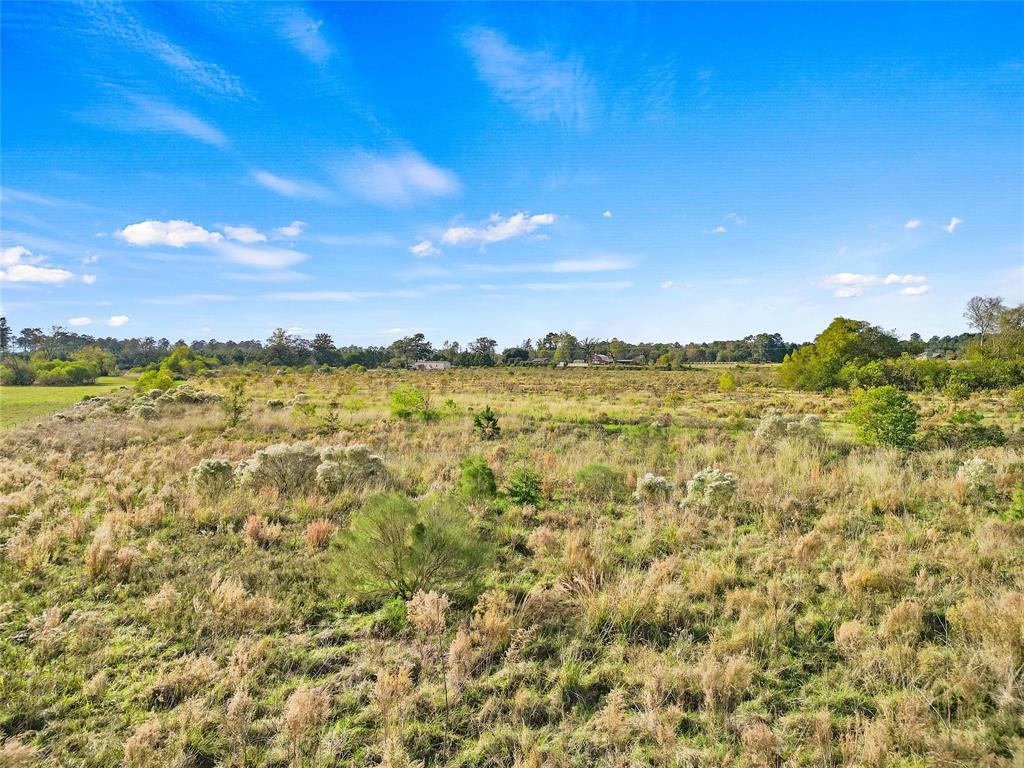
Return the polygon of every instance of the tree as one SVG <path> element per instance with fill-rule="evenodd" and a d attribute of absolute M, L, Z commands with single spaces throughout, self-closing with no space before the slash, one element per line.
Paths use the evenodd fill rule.
<path fill-rule="evenodd" d="M 302 364 L 306 359 L 307 343 L 299 337 L 288 333 L 284 328 L 277 328 L 268 339 L 264 352 L 264 361 L 271 365 L 293 366 Z"/>
<path fill-rule="evenodd" d="M 468 351 L 475 354 L 494 355 L 496 350 L 497 342 L 493 339 L 486 337 L 480 337 L 468 344 Z"/>
<path fill-rule="evenodd" d="M 249 401 L 245 394 L 244 382 L 240 379 L 229 383 L 228 388 L 228 392 L 221 402 L 221 406 L 226 418 L 227 426 L 234 427 L 238 425 L 246 410 Z"/>
<path fill-rule="evenodd" d="M 967 303 L 964 316 L 968 321 L 969 326 L 978 331 L 980 335 L 979 346 L 983 352 L 985 337 L 997 327 L 999 316 L 1005 309 L 1002 297 L 994 297 L 974 296 Z"/>
<path fill-rule="evenodd" d="M 502 351 L 502 362 L 506 365 L 514 365 L 518 363 L 525 362 L 530 359 L 530 353 L 529 349 L 522 347 L 510 347 Z"/>
<path fill-rule="evenodd" d="M 430 342 L 426 340 L 424 334 L 419 333 L 397 340 L 389 346 L 388 352 L 391 362 L 397 365 L 407 365 L 415 361 L 429 359 L 433 356 L 434 350 Z"/>
<path fill-rule="evenodd" d="M 327 333 L 319 333 L 314 336 L 311 346 L 312 353 L 316 364 L 334 366 L 337 362 L 337 350 L 331 336 Z"/>
<path fill-rule="evenodd" d="M 6 317 L 0 316 L 0 356 L 5 356 L 8 354 L 12 337 L 12 332 L 7 322 Z"/>
<path fill-rule="evenodd" d="M 907 394 L 893 386 L 884 386 L 865 391 L 859 396 L 850 416 L 851 421 L 857 426 L 859 435 L 863 442 L 868 444 L 902 448 L 912 445 L 918 422 L 918 410 Z"/>
<path fill-rule="evenodd" d="M 1000 358 L 1013 359 L 1024 357 L 1024 303 L 1015 307 L 1003 309 L 997 319 L 996 332 L 992 341 L 992 353 Z"/>
<path fill-rule="evenodd" d="M 42 347 L 47 337 L 40 328 L 24 328 L 14 341 L 15 345 L 23 351 L 31 353 Z"/>

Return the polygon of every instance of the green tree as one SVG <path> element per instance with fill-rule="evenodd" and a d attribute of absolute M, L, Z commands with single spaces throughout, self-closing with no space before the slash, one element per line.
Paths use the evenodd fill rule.
<path fill-rule="evenodd" d="M 0 316 L 0 356 L 6 356 L 8 353 L 10 348 L 12 337 L 12 332 L 10 327 L 7 322 L 6 317 Z"/>
<path fill-rule="evenodd" d="M 979 346 L 983 353 L 986 337 L 997 328 L 1000 314 L 1006 309 L 1002 297 L 994 297 L 974 296 L 968 301 L 964 313 L 970 327 L 974 329 L 980 334 Z"/>
<path fill-rule="evenodd" d="M 229 382 L 227 394 L 221 402 L 221 406 L 226 418 L 227 426 L 232 427 L 237 426 L 241 420 L 248 406 L 249 400 L 246 396 L 245 392 L 244 383 L 240 380 Z"/>
<path fill-rule="evenodd" d="M 857 426 L 859 438 L 867 444 L 903 448 L 912 446 L 918 422 L 918 410 L 907 394 L 893 386 L 884 386 L 865 391 L 859 395 L 849 418 Z"/>
<path fill-rule="evenodd" d="M 461 473 L 459 484 L 460 491 L 468 498 L 474 501 L 484 501 L 492 498 L 496 495 L 497 489 L 494 473 L 482 455 L 467 456 L 460 464 Z"/>
<path fill-rule="evenodd" d="M 785 358 L 780 369 L 780 379 L 784 386 L 800 389 L 822 390 L 846 384 L 842 374 L 845 366 L 855 367 L 873 360 L 899 357 L 901 344 L 895 335 L 867 322 L 838 317 L 811 344 L 801 347 Z"/>
<path fill-rule="evenodd" d="M 378 599 L 397 596 L 407 600 L 418 591 L 438 590 L 450 594 L 465 594 L 475 586 L 478 575 L 490 558 L 490 548 L 480 539 L 464 506 L 455 499 L 432 497 L 417 503 L 395 492 L 372 497 L 352 517 L 349 531 L 341 537 L 340 570 L 343 585 L 360 599 Z"/>
<path fill-rule="evenodd" d="M 311 345 L 311 350 L 316 364 L 333 366 L 337 364 L 338 353 L 332 338 L 328 333 L 319 333 L 315 335 Z"/>

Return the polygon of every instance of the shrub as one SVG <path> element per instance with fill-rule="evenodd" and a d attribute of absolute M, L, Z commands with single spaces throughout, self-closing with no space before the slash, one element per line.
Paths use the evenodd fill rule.
<path fill-rule="evenodd" d="M 415 417 L 426 419 L 430 417 L 429 403 L 425 394 L 420 390 L 407 386 L 400 386 L 391 393 L 390 400 L 390 409 L 393 416 L 404 419 Z"/>
<path fill-rule="evenodd" d="M 621 499 L 626 490 L 624 477 L 622 473 L 606 465 L 600 464 L 590 464 L 579 470 L 576 474 L 575 479 L 579 494 L 584 499 L 591 501 L 612 501 Z"/>
<path fill-rule="evenodd" d="M 290 496 L 309 490 L 313 485 L 316 478 L 316 469 L 320 461 L 320 453 L 311 445 L 305 442 L 294 444 L 275 444 L 256 452 L 250 459 L 240 462 L 236 471 L 236 476 L 241 486 L 256 490 L 269 486 L 274 488 L 283 496 Z"/>
<path fill-rule="evenodd" d="M 972 411 L 962 411 L 954 414 L 945 423 L 933 426 L 927 429 L 922 438 L 922 443 L 930 448 L 978 448 L 992 446 L 1001 446 L 1007 444 L 1007 436 L 1001 427 L 995 424 L 984 425 L 982 415 Z"/>
<path fill-rule="evenodd" d="M 19 358 L 7 356 L 0 365 L 0 385 L 9 386 L 27 386 L 33 384 L 36 378 L 36 373 L 30 365 Z"/>
<path fill-rule="evenodd" d="M 318 519 L 308 524 L 306 530 L 306 537 L 310 547 L 316 550 L 321 550 L 326 548 L 334 531 L 334 526 L 329 520 L 323 519 Z"/>
<path fill-rule="evenodd" d="M 143 392 L 148 392 L 155 389 L 166 390 L 173 386 L 174 382 L 173 374 L 167 369 L 145 371 L 139 378 L 135 385 L 136 391 Z"/>
<path fill-rule="evenodd" d="M 215 496 L 226 490 L 232 485 L 234 478 L 234 466 L 226 459 L 207 458 L 202 460 L 189 471 L 189 483 L 197 491 L 203 495 L 210 496 Z"/>
<path fill-rule="evenodd" d="M 909 447 L 913 442 L 918 420 L 918 411 L 908 395 L 893 386 L 885 386 L 868 390 L 860 394 L 850 416 L 851 421 L 857 426 L 860 439 L 867 444 L 901 448 Z"/>
<path fill-rule="evenodd" d="M 460 463 L 461 474 L 459 482 L 460 491 L 468 498 L 475 501 L 487 500 L 493 498 L 497 492 L 495 477 L 493 472 L 482 455 L 468 456 Z"/>
<path fill-rule="evenodd" d="M 539 506 L 541 502 L 541 478 L 539 474 L 527 467 L 518 467 L 510 474 L 506 484 L 506 493 L 510 500 L 518 504 L 525 505 Z"/>
<path fill-rule="evenodd" d="M 372 481 L 381 482 L 386 478 L 386 468 L 382 458 L 372 453 L 369 448 L 363 445 L 349 446 L 334 446 L 320 450 L 321 463 L 316 468 L 316 484 L 330 493 L 336 493 L 348 486 L 362 486 Z"/>
<path fill-rule="evenodd" d="M 344 534 L 340 564 L 342 583 L 356 595 L 366 598 L 400 597 L 407 600 L 419 591 L 439 590 L 451 594 L 464 594 L 474 585 L 478 574 L 490 557 L 489 547 L 477 536 L 466 509 L 454 499 L 430 498 L 417 503 L 399 494 L 391 493 L 370 498 L 352 517 L 351 528 Z"/>
<path fill-rule="evenodd" d="M 726 371 L 719 379 L 718 387 L 720 392 L 733 392 L 736 388 L 736 383 L 734 377 L 731 372 Z"/>
<path fill-rule="evenodd" d="M 276 410 L 283 409 L 285 405 L 284 401 L 279 399 L 270 399 L 266 401 L 266 407 L 272 410 Z"/>
<path fill-rule="evenodd" d="M 151 420 L 157 418 L 159 414 L 156 406 L 150 403 L 137 403 L 128 410 L 129 417 L 138 420 Z"/>
<path fill-rule="evenodd" d="M 779 441 L 788 437 L 807 440 L 819 440 L 822 435 L 822 427 L 820 418 L 813 414 L 807 414 L 802 417 L 798 415 L 785 413 L 775 408 L 770 408 L 763 414 L 754 434 L 754 443 L 759 448 L 769 448 Z"/>
<path fill-rule="evenodd" d="M 980 498 L 986 497 L 994 493 L 996 486 L 996 470 L 993 464 L 985 459 L 979 457 L 975 457 L 961 464 L 957 472 L 957 479 L 964 483 L 965 487 L 971 495 Z"/>
<path fill-rule="evenodd" d="M 671 494 L 672 486 L 665 477 L 648 472 L 643 476 L 637 479 L 636 489 L 634 493 L 634 498 L 638 500 L 652 502 L 668 500 Z"/>
<path fill-rule="evenodd" d="M 697 472 L 691 480 L 687 482 L 687 503 L 694 503 L 714 507 L 722 506 L 732 498 L 737 488 L 737 477 L 732 473 L 723 471 L 713 467 L 708 467 Z"/>
<path fill-rule="evenodd" d="M 500 435 L 500 429 L 497 416 L 489 405 L 473 416 L 473 425 L 478 437 L 482 440 L 492 440 L 497 439 Z"/>
<path fill-rule="evenodd" d="M 970 396 L 971 388 L 967 380 L 963 377 L 957 374 L 953 374 L 949 378 L 943 388 L 943 392 L 951 401 L 958 402 L 965 400 Z"/>
<path fill-rule="evenodd" d="M 245 395 L 244 383 L 241 381 L 234 381 L 228 384 L 228 395 L 221 400 L 221 407 L 224 413 L 228 426 L 233 427 L 237 426 L 244 414 L 248 406 L 249 399 Z"/>

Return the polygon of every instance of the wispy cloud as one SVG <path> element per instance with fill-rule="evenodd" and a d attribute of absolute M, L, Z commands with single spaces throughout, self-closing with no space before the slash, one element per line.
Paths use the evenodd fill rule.
<path fill-rule="evenodd" d="M 217 302 L 227 302 L 234 301 L 237 297 L 229 295 L 208 293 L 190 293 L 164 297 L 139 299 L 139 303 L 151 305 L 172 306 L 186 305 L 198 303 Z"/>
<path fill-rule="evenodd" d="M 612 218 L 613 214 L 611 210 L 606 210 L 602 213 L 602 217 L 607 218 Z"/>
<path fill-rule="evenodd" d="M 279 176 L 265 170 L 257 170 L 252 173 L 254 180 L 264 187 L 282 196 L 297 199 L 304 199 L 325 200 L 330 198 L 331 194 L 329 190 L 318 184 L 303 180 L 290 179 Z"/>
<path fill-rule="evenodd" d="M 115 315 L 108 318 L 107 325 L 114 327 L 120 327 L 126 325 L 131 319 L 126 315 Z"/>
<path fill-rule="evenodd" d="M 87 316 L 80 316 L 74 317 L 68 319 L 68 325 L 75 327 L 82 327 L 87 326 L 92 324 L 92 318 Z"/>
<path fill-rule="evenodd" d="M 359 150 L 337 164 L 336 169 L 339 180 L 352 195 L 378 205 L 389 206 L 406 205 L 421 199 L 452 196 L 461 190 L 461 185 L 455 174 L 430 162 L 415 151 L 408 150 L 392 154 L 375 154 Z"/>
<path fill-rule="evenodd" d="M 732 212 L 725 215 L 725 220 L 734 222 L 738 226 L 746 226 L 747 222 L 747 216 L 734 212 Z"/>
<path fill-rule="evenodd" d="M 298 51 L 312 63 L 321 66 L 327 63 L 333 52 L 331 47 L 321 31 L 323 20 L 314 20 L 303 10 L 288 12 L 280 18 L 279 33 Z"/>
<path fill-rule="evenodd" d="M 597 291 L 612 290 L 623 290 L 633 287 L 634 283 L 630 281 L 609 281 L 599 282 L 538 282 L 524 283 L 500 287 L 539 292 Z"/>
<path fill-rule="evenodd" d="M 927 278 L 922 275 L 904 274 L 906 275 L 891 274 L 884 276 L 844 272 L 828 276 L 820 284 L 833 289 L 833 295 L 840 298 L 850 298 L 863 295 L 866 288 L 877 286 L 895 285 L 916 286 L 910 289 L 905 288 L 900 292 L 909 295 L 918 295 L 926 292 L 930 289 L 926 284 Z"/>
<path fill-rule="evenodd" d="M 487 226 L 481 228 L 463 227 L 452 227 L 443 232 L 442 241 L 445 245 L 478 245 L 482 247 L 508 239 L 522 237 L 532 234 L 541 227 L 553 225 L 558 218 L 557 214 L 549 213 L 531 215 L 521 212 L 507 218 L 496 214 L 490 217 Z"/>
<path fill-rule="evenodd" d="M 472 264 L 466 265 L 467 270 L 474 272 L 491 273 L 530 273 L 528 272 L 561 274 L 576 273 L 587 273 L 628 270 L 634 267 L 634 263 L 630 259 L 614 256 L 601 256 L 587 259 L 566 259 L 540 263 L 496 264 Z"/>
<path fill-rule="evenodd" d="M 920 219 L 910 219 L 904 224 L 904 228 L 908 230 L 916 230 L 921 226 L 922 222 Z"/>
<path fill-rule="evenodd" d="M 347 291 L 325 290 L 323 291 L 293 292 L 281 292 L 269 294 L 263 297 L 271 300 L 309 302 L 355 302 L 375 298 L 412 298 L 422 295 L 419 291 L 411 290 L 369 291 Z"/>
<path fill-rule="evenodd" d="M 945 231 L 950 234 L 953 234 L 956 230 L 964 221 L 956 216 L 953 216 L 950 221 L 949 224 L 944 227 Z"/>
<path fill-rule="evenodd" d="M 221 241 L 215 245 L 214 250 L 228 260 L 243 265 L 260 268 L 278 269 L 294 265 L 308 259 L 307 255 L 296 250 L 267 247 L 252 247 Z"/>
<path fill-rule="evenodd" d="M 227 279 L 248 282 L 268 282 L 272 283 L 285 282 L 294 282 L 303 281 L 309 279 L 309 275 L 291 270 L 255 273 L 227 272 L 221 275 Z"/>
<path fill-rule="evenodd" d="M 926 284 L 925 285 L 909 286 L 901 289 L 900 293 L 904 295 L 914 296 L 923 295 L 931 291 L 931 286 Z"/>
<path fill-rule="evenodd" d="M 586 127 L 596 97 L 596 89 L 581 61 L 576 58 L 559 58 L 545 50 L 528 50 L 512 45 L 500 31 L 483 27 L 475 27 L 464 34 L 462 40 L 473 60 L 479 76 L 494 92 L 497 97 L 531 120 L 538 121 L 556 120 L 564 125 Z"/>
<path fill-rule="evenodd" d="M 114 41 L 115 45 L 104 46 L 109 51 L 119 51 L 126 48 L 152 56 L 166 65 L 179 80 L 201 91 L 225 97 L 237 98 L 246 96 L 246 89 L 241 80 L 214 63 L 202 60 L 165 36 L 146 27 L 131 9 L 131 4 L 100 3 L 80 6 L 91 23 L 91 31 Z"/>
<path fill-rule="evenodd" d="M 129 133 L 149 132 L 177 134 L 223 149 L 229 142 L 228 137 L 216 127 L 188 111 L 162 99 L 128 93 L 114 103 L 88 109 L 77 113 L 76 117 L 84 122 Z"/>
<path fill-rule="evenodd" d="M 309 238 L 313 241 L 328 245 L 340 247 L 386 247 L 397 246 L 400 242 L 395 236 L 385 232 L 373 232 L 364 234 L 346 235 L 320 235 Z"/>

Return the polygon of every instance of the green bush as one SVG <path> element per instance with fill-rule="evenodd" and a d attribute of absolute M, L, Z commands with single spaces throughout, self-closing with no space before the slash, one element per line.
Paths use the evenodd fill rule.
<path fill-rule="evenodd" d="M 350 529 L 341 537 L 339 567 L 342 585 L 359 599 L 380 599 L 396 596 L 407 600 L 418 591 L 438 590 L 451 594 L 464 594 L 472 590 L 481 571 L 490 558 L 490 549 L 475 532 L 470 515 L 457 500 L 449 498 L 429 498 L 417 503 L 396 492 L 372 497 L 352 517 Z"/>
<path fill-rule="evenodd" d="M 425 394 L 420 390 L 407 386 L 400 386 L 391 393 L 390 400 L 390 411 L 393 416 L 405 419 L 415 417 L 426 419 L 430 417 L 429 403 Z"/>
<path fill-rule="evenodd" d="M 35 383 L 44 386 L 76 386 L 94 383 L 99 373 L 99 368 L 93 363 L 81 361 L 66 361 L 55 359 L 32 363 L 36 373 Z"/>
<path fill-rule="evenodd" d="M 493 472 L 482 455 L 473 455 L 465 458 L 460 465 L 461 472 L 459 487 L 462 494 L 473 501 L 481 501 L 493 498 L 497 491 L 495 477 Z"/>
<path fill-rule="evenodd" d="M 520 505 L 530 505 L 536 507 L 540 505 L 542 496 L 541 491 L 541 478 L 539 474 L 527 467 L 517 467 L 510 475 L 507 481 L 505 491 L 510 500 Z"/>
<path fill-rule="evenodd" d="M 612 468 L 602 464 L 591 464 L 584 467 L 577 472 L 575 479 L 579 494 L 584 499 L 592 501 L 610 501 L 622 499 L 626 490 L 625 479 L 622 473 Z"/>
<path fill-rule="evenodd" d="M 18 358 L 7 356 L 0 367 L 0 385 L 11 386 L 27 386 L 33 384 L 36 377 L 36 373 L 29 364 Z"/>
<path fill-rule="evenodd" d="M 851 421 L 857 426 L 860 439 L 867 444 L 904 448 L 912 445 L 917 427 L 918 415 L 917 409 L 907 394 L 893 386 L 886 386 L 867 390 L 859 395 L 850 416 Z"/>
<path fill-rule="evenodd" d="M 954 414 L 945 423 L 932 426 L 925 431 L 920 442 L 929 448 L 975 448 L 1006 445 L 1007 436 L 1001 427 L 995 424 L 985 424 L 982 415 L 973 411 L 962 411 Z"/>
<path fill-rule="evenodd" d="M 736 383 L 732 374 L 727 371 L 720 376 L 718 388 L 722 392 L 733 392 L 736 388 Z"/>

